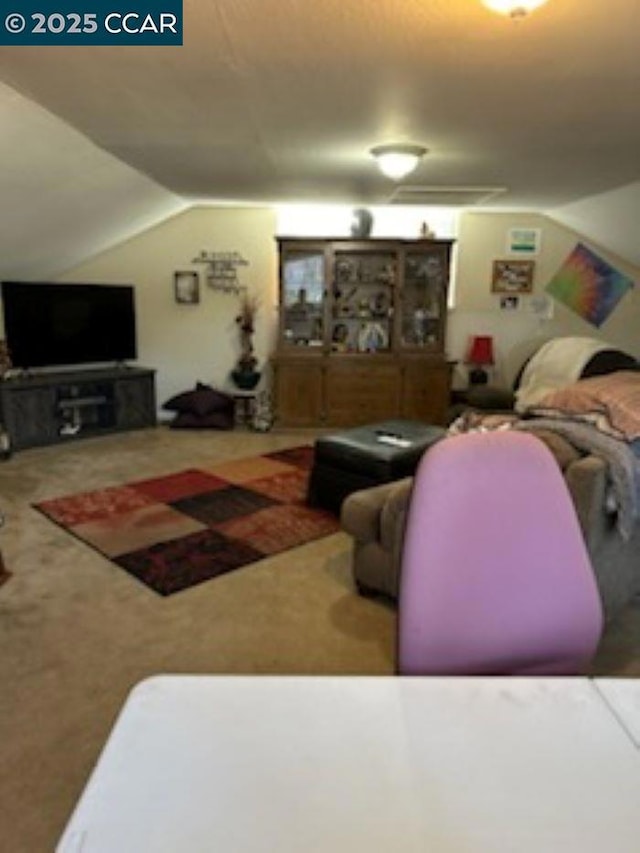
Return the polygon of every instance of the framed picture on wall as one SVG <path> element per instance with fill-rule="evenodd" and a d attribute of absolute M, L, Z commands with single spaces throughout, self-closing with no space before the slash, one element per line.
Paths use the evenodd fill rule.
<path fill-rule="evenodd" d="M 517 260 L 495 260 L 493 263 L 492 292 L 502 294 L 522 294 L 531 293 L 533 288 L 534 262 Z"/>
<path fill-rule="evenodd" d="M 501 310 L 509 311 L 513 311 L 518 310 L 519 306 L 519 296 L 515 295 L 501 295 L 500 298 L 500 306 Z"/>
<path fill-rule="evenodd" d="M 199 276 L 197 272 L 187 271 L 179 271 L 174 273 L 174 293 L 176 302 L 182 304 L 197 304 L 200 300 L 200 295 Z"/>
<path fill-rule="evenodd" d="M 540 252 L 541 238 L 541 229 L 529 228 L 513 228 L 508 230 L 507 237 L 507 253 L 517 255 L 536 255 Z"/>

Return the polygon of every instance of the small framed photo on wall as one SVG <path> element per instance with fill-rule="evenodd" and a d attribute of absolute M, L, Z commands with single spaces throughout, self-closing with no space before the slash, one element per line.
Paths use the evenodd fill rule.
<path fill-rule="evenodd" d="M 174 289 L 175 301 L 180 304 L 197 304 L 200 300 L 200 295 L 199 276 L 197 272 L 188 271 L 174 272 Z"/>
<path fill-rule="evenodd" d="M 519 296 L 515 295 L 501 295 L 500 298 L 500 306 L 501 310 L 509 311 L 513 311 L 518 310 L 519 306 Z"/>
<path fill-rule="evenodd" d="M 524 294 L 531 293 L 533 288 L 534 261 L 508 260 L 495 260 L 493 263 L 492 292 L 502 294 Z"/>
<path fill-rule="evenodd" d="M 541 229 L 529 228 L 513 228 L 508 230 L 507 239 L 507 246 L 506 250 L 508 254 L 531 256 L 539 254 L 541 242 Z"/>

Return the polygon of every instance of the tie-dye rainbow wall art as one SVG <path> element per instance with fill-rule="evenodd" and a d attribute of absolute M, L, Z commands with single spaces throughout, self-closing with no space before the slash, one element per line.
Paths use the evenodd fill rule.
<path fill-rule="evenodd" d="M 614 309 L 621 298 L 634 284 L 633 280 L 617 270 L 583 244 L 579 242 L 545 288 L 547 292 L 592 325 L 600 327 Z"/>

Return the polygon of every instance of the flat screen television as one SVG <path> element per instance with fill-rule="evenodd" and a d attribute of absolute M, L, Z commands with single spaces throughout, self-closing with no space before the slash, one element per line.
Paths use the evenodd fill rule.
<path fill-rule="evenodd" d="M 2 282 L 2 297 L 6 340 L 14 367 L 27 369 L 37 367 L 57 366 L 124 361 L 137 358 L 134 289 L 132 285 Z"/>

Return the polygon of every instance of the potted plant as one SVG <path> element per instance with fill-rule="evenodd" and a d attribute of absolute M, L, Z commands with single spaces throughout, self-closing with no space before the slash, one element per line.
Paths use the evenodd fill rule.
<path fill-rule="evenodd" d="M 260 378 L 260 372 L 256 370 L 257 360 L 253 354 L 253 346 L 252 339 L 255 329 L 255 319 L 258 308 L 258 298 L 246 292 L 241 297 L 239 312 L 235 319 L 240 331 L 241 353 L 236 367 L 232 372 L 232 379 L 239 388 L 245 390 L 251 390 L 256 386 Z"/>

